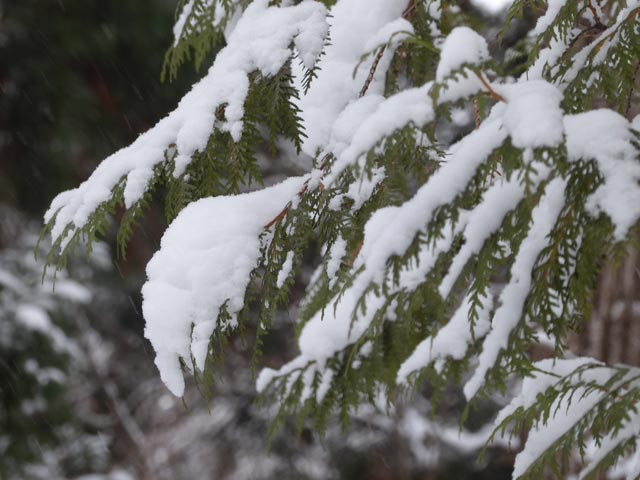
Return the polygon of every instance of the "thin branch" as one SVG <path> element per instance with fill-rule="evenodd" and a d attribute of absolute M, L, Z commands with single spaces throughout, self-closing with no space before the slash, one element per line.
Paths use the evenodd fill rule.
<path fill-rule="evenodd" d="M 353 251 L 351 253 L 349 260 L 349 266 L 353 266 L 358 255 L 363 245 L 363 239 L 361 239 L 355 247 Z"/>
<path fill-rule="evenodd" d="M 627 100 L 625 114 L 628 118 L 632 105 L 632 101 L 633 95 L 635 92 L 635 88 L 631 88 L 630 89 L 627 98 Z M 633 78 L 633 86 L 635 87 L 638 81 L 638 74 L 640 70 L 640 60 L 639 60 L 636 65 Z"/>
<path fill-rule="evenodd" d="M 373 79 L 378 65 L 386 49 L 386 45 L 382 45 L 384 46 L 380 47 L 373 62 L 366 80 L 359 94 L 359 97 L 363 97 L 366 93 Z"/>
<path fill-rule="evenodd" d="M 590 0 L 589 0 L 586 5 L 586 6 L 592 13 L 597 24 L 602 24 L 602 22 L 599 15 L 598 15 L 597 11 L 593 5 L 592 4 Z"/>
<path fill-rule="evenodd" d="M 289 210 L 291 203 L 290 201 L 285 208 L 275 217 L 268 223 L 263 227 L 264 231 L 269 229 L 274 225 L 285 217 Z"/>
<path fill-rule="evenodd" d="M 387 45 L 382 45 L 378 50 L 371 66 L 366 80 L 359 94 L 359 97 L 363 97 L 366 93 L 373 79 L 379 63 L 383 56 L 386 49 Z M 411 20 L 416 7 L 415 0 L 410 0 L 401 17 L 409 21 Z"/>
<path fill-rule="evenodd" d="M 505 98 L 496 92 L 487 81 L 480 73 L 476 72 L 474 72 L 475 74 L 479 79 L 489 95 L 496 100 L 504 103 L 508 103 Z"/>
<path fill-rule="evenodd" d="M 282 211 L 268 223 L 262 229 L 267 230 L 284 218 L 290 210 L 292 203 L 293 202 L 289 201 Z M 308 184 L 310 179 L 307 179 L 304 183 L 302 189 L 296 194 L 301 197 L 307 192 L 308 188 Z M 319 188 L 323 189 L 324 187 L 321 181 Z"/>
<path fill-rule="evenodd" d="M 480 115 L 478 102 L 477 97 L 474 97 L 473 102 L 473 111 L 474 115 L 475 129 L 478 129 L 480 126 Z"/>

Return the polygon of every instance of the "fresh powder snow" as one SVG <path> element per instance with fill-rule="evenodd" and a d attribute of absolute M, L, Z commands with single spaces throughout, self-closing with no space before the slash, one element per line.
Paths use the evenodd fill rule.
<path fill-rule="evenodd" d="M 173 146 L 177 149 L 174 175 L 181 176 L 195 152 L 204 150 L 214 127 L 229 132 L 236 142 L 241 138 L 243 126 L 244 104 L 249 88 L 249 74 L 257 69 L 265 76 L 275 75 L 293 54 L 289 46 L 293 43 L 300 56 L 310 67 L 322 50 L 327 30 L 325 7 L 318 2 L 308 1 L 292 7 L 269 7 L 269 0 L 255 0 L 245 11 L 227 41 L 227 46 L 219 52 L 207 75 L 184 96 L 176 109 L 128 146 L 105 159 L 85 182 L 75 189 L 60 194 L 54 199 L 45 215 L 45 222 L 56 219 L 51 232 L 53 240 L 62 239 L 61 248 L 65 247 L 76 230 L 83 227 L 97 208 L 111 198 L 113 188 L 125 178 L 124 202 L 127 209 L 142 198 L 154 167 L 164 161 L 164 152 Z M 216 108 L 225 104 L 225 122 L 218 122 L 215 117 Z"/>
<path fill-rule="evenodd" d="M 265 227 L 300 191 L 307 177 L 294 177 L 274 186 L 257 191 L 238 195 L 207 198 L 192 203 L 182 210 L 163 235 L 160 248 L 147 265 L 147 281 L 143 287 L 143 314 L 146 321 L 145 335 L 151 342 L 156 352 L 156 362 L 163 380 L 175 395 L 181 396 L 184 390 L 184 381 L 179 360 L 194 358 L 198 368 L 204 370 L 210 337 L 216 328 L 230 328 L 235 326 L 234 319 L 244 306 L 244 299 L 251 273 L 258 265 L 261 255 L 261 236 Z M 217 319 L 223 307 L 231 318 L 229 324 L 219 325 Z"/>

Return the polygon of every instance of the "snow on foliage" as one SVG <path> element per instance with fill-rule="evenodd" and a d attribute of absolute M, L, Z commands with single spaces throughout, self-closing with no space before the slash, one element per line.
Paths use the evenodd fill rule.
<path fill-rule="evenodd" d="M 269 7 L 269 0 L 257 0 L 247 8 L 229 38 L 227 46 L 219 52 L 214 63 L 206 75 L 180 102 L 177 108 L 129 146 L 106 158 L 87 180 L 77 188 L 63 193 L 54 199 L 45 217 L 45 221 L 55 220 L 51 232 L 54 242 L 62 237 L 62 248 L 70 240 L 74 231 L 83 228 L 96 208 L 111 198 L 113 189 L 125 178 L 124 203 L 127 209 L 141 199 L 153 174 L 153 168 L 164 160 L 164 152 L 171 147 L 177 149 L 174 176 L 180 176 L 196 151 L 204 151 L 213 128 L 229 132 L 235 141 L 239 140 L 243 130 L 244 103 L 249 89 L 249 74 L 256 70 L 267 76 L 274 75 L 292 55 L 290 47 L 292 42 L 303 60 L 309 68 L 321 52 L 327 30 L 324 7 L 316 2 L 304 2 L 300 5 L 283 8 Z M 216 110 L 224 105 L 225 121 L 216 120 Z"/>
<path fill-rule="evenodd" d="M 490 58 L 486 41 L 482 36 L 468 27 L 457 27 L 452 30 L 443 43 L 441 47 L 441 58 L 435 74 L 436 81 L 441 82 L 453 72 L 460 69 L 464 64 L 477 64 L 485 61 Z"/>
<path fill-rule="evenodd" d="M 564 6 L 567 0 L 549 0 L 546 11 L 542 16 L 538 18 L 533 33 L 538 35 L 543 33 L 553 24 L 557 17 L 560 11 Z"/>
<path fill-rule="evenodd" d="M 498 426 L 512 419 L 524 424 L 536 417 L 526 448 L 517 458 L 515 475 L 533 475 L 560 444 L 570 449 L 569 437 L 584 446 L 584 436 L 576 436 L 576 425 L 597 439 L 631 439 L 636 431 L 630 416 L 619 415 L 607 430 L 593 412 L 604 399 L 602 389 L 620 389 L 620 383 L 607 383 L 603 372 L 621 372 L 575 360 L 534 364 L 527 353 L 541 331 L 554 338 L 558 354 L 562 353 L 575 316 L 588 316 L 592 285 L 603 258 L 634 231 L 640 217 L 640 163 L 638 159 L 638 120 L 627 120 L 636 76 L 639 2 L 615 3 L 609 11 L 584 2 L 551 1 L 528 39 L 528 62 L 519 78 L 497 77 L 486 41 L 466 25 L 452 28 L 446 17 L 460 13 L 449 5 L 401 0 L 339 0 L 329 8 L 310 0 L 297 3 L 258 1 L 231 3 L 238 18 L 205 78 L 184 98 L 176 110 L 131 145 L 105 160 L 82 186 L 55 198 L 45 218 L 64 252 L 68 239 L 92 222 L 92 215 L 121 185 L 126 208 L 140 202 L 161 161 L 173 168 L 172 175 L 190 191 L 203 181 L 191 161 L 196 152 L 210 152 L 211 170 L 218 168 L 211 131 L 227 132 L 241 151 L 261 148 L 243 143 L 249 118 L 263 127 L 263 137 L 297 139 L 301 151 L 316 160 L 311 173 L 255 192 L 201 199 L 176 195 L 186 206 L 172 222 L 147 270 L 148 280 L 143 290 L 146 334 L 154 346 L 162 378 L 176 396 L 184 391 L 183 367 L 192 361 L 202 371 L 212 357 L 211 341 L 236 327 L 254 277 L 261 277 L 260 333 L 266 329 L 277 305 L 285 302 L 302 253 L 317 243 L 323 256 L 300 307 L 299 356 L 277 369 L 264 369 L 257 378 L 257 390 L 277 396 L 281 403 L 280 417 L 288 412 L 313 415 L 321 428 L 332 408 L 348 411 L 383 388 L 410 387 L 426 376 L 439 389 L 451 378 L 463 381 L 467 400 L 504 387 L 508 374 L 535 376 L 524 381 L 522 394 L 499 416 Z M 279 110 L 249 111 L 249 94 L 258 82 L 252 72 L 286 98 L 288 121 Z M 447 142 L 449 114 L 473 108 L 476 127 Z M 190 38 L 185 27 L 198 1 L 186 2 L 175 31 Z M 551 377 L 576 394 L 569 397 L 550 386 Z M 590 31 L 603 32 L 594 42 L 576 42 Z M 594 101 L 607 102 L 613 109 L 592 109 Z M 209 13 L 222 7 L 209 1 Z M 299 61 L 290 63 L 292 47 Z M 519 1 L 510 15 L 524 6 Z"/>
<path fill-rule="evenodd" d="M 179 360 L 194 358 L 197 367 L 204 370 L 211 335 L 217 329 L 234 328 L 237 324 L 236 316 L 243 307 L 245 294 L 252 272 L 258 265 L 265 240 L 260 239 L 264 228 L 301 189 L 306 177 L 291 178 L 280 184 L 258 191 L 235 196 L 206 198 L 193 203 L 180 212 L 163 236 L 160 249 L 147 265 L 147 281 L 143 287 L 143 312 L 146 322 L 145 335 L 151 342 L 156 352 L 156 362 L 163 380 L 175 395 L 180 396 L 184 393 L 184 383 Z M 223 324 L 217 321 L 223 308 L 227 316 Z"/>
<path fill-rule="evenodd" d="M 625 238 L 629 230 L 640 218 L 640 164 L 631 125 L 624 117 L 610 110 L 602 109 L 565 117 L 564 123 L 567 131 L 567 148 L 569 159 L 575 161 L 586 158 L 592 158 L 597 162 L 599 170 L 604 178 L 604 182 L 588 198 L 586 207 L 594 217 L 602 212 L 608 215 L 615 225 L 614 236 L 619 242 Z"/>
<path fill-rule="evenodd" d="M 193 14 L 193 10 L 196 0 L 189 0 L 183 7 L 175 23 L 173 28 L 174 38 L 174 45 L 177 45 L 179 42 L 184 30 L 188 23 L 188 21 Z M 220 11 L 220 6 L 216 3 L 215 8 L 216 12 Z M 206 2 L 209 4 L 211 2 Z"/>
<path fill-rule="evenodd" d="M 398 0 L 381 1 L 377 0 L 355 0 L 347 2 L 341 1 L 331 8 L 328 20 L 330 28 L 330 42 L 318 64 L 319 71 L 308 92 L 301 98 L 300 103 L 307 138 L 304 143 L 304 151 L 314 157 L 318 149 L 325 149 L 331 132 L 340 115 L 350 103 L 357 99 L 360 91 L 369 74 L 368 62 L 362 62 L 363 55 L 371 54 L 381 45 L 392 39 L 394 46 L 407 34 L 395 35 L 400 32 L 413 32 L 413 26 L 401 17 L 407 2 Z M 370 82 L 368 93 L 381 95 L 384 91 L 384 73 L 388 67 L 394 50 L 389 47 L 382 55 L 379 66 Z M 358 125 L 343 120 L 342 124 Z"/>
<path fill-rule="evenodd" d="M 490 327 L 489 316 L 491 305 L 486 297 L 482 297 L 482 309 L 479 313 L 479 317 L 476 321 L 473 331 L 469 328 L 469 320 L 472 306 L 470 297 L 466 296 L 447 325 L 441 328 L 434 337 L 424 339 L 404 362 L 398 371 L 397 381 L 400 385 L 406 382 L 409 375 L 425 367 L 427 363 L 434 362 L 436 368 L 440 369 L 444 358 L 449 357 L 459 360 L 463 359 L 473 341 L 473 336 L 480 337 L 485 335 Z"/>
<path fill-rule="evenodd" d="M 562 121 L 563 117 L 560 105 L 562 94 L 557 88 L 545 81 L 537 81 L 534 80 L 501 86 L 500 91 L 505 98 L 506 104 L 504 116 L 505 127 L 508 131 L 514 146 L 523 149 L 530 149 L 544 147 L 556 147 L 562 143 L 564 130 Z"/>
<path fill-rule="evenodd" d="M 523 312 L 525 301 L 529 293 L 533 267 L 540 253 L 547 245 L 547 239 L 564 204 L 564 190 L 566 186 L 566 182 L 560 179 L 553 179 L 545 189 L 544 195 L 532 213 L 532 220 L 528 235 L 523 241 L 511 267 L 510 278 L 509 282 L 502 291 L 498 301 L 500 306 L 496 310 L 493 316 L 491 328 L 483 342 L 482 351 L 478 359 L 479 364 L 470 380 L 464 385 L 464 392 L 467 398 L 471 399 L 475 395 L 482 384 L 487 371 L 495 365 L 500 351 L 507 348 L 509 338 Z"/>
<path fill-rule="evenodd" d="M 495 421 L 496 427 L 503 427 L 517 413 L 535 409 L 539 402 L 541 396 L 549 395 L 552 401 L 547 409 L 549 419 L 545 421 L 538 420 L 531 428 L 523 450 L 516 456 L 513 478 L 519 478 L 538 463 L 542 457 L 557 448 L 557 442 L 567 435 L 585 435 L 584 423 L 595 407 L 607 408 L 607 398 L 611 391 L 619 391 L 622 398 L 638 386 L 638 370 L 634 368 L 625 368 L 621 366 L 609 367 L 591 358 L 580 357 L 571 359 L 547 359 L 535 363 L 536 370 L 533 376 L 524 380 L 519 394 L 500 412 Z M 636 413 L 624 417 L 621 427 L 602 437 L 593 441 L 597 449 L 587 455 L 586 465 L 580 473 L 579 478 L 584 478 L 593 473 L 612 451 L 635 437 L 640 431 L 640 419 Z M 625 478 L 635 478 L 636 475 L 630 475 Z"/>

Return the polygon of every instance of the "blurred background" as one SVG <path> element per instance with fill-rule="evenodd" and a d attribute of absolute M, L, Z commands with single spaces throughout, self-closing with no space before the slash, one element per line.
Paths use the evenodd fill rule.
<path fill-rule="evenodd" d="M 160 207 L 152 206 L 129 246 L 126 260 L 116 255 L 114 228 L 89 256 L 78 256 L 54 281 L 51 272 L 43 276 L 43 255 L 36 260 L 34 252 L 47 253 L 47 238 L 38 244 L 42 215 L 54 196 L 86 179 L 102 158 L 132 141 L 174 107 L 193 82 L 202 75 L 187 65 L 174 83 L 160 83 L 164 52 L 170 44 L 175 5 L 174 0 L 0 0 L 0 479 L 152 480 L 157 479 L 509 479 L 513 455 L 499 444 L 489 449 L 481 462 L 477 458 L 491 429 L 491 421 L 502 400 L 488 401 L 471 415 L 461 430 L 457 421 L 465 404 L 459 390 L 452 389 L 435 416 L 430 409 L 428 390 L 388 411 L 384 400 L 353 413 L 349 430 L 345 431 L 334 421 L 323 439 L 307 427 L 296 437 L 293 425 L 286 425 L 268 449 L 266 439 L 273 412 L 256 402 L 251 366 L 251 332 L 230 342 L 218 384 L 205 397 L 192 383 L 183 399 L 176 399 L 164 388 L 153 362 L 153 350 L 144 338 L 139 294 L 146 263 L 157 248 L 166 224 Z M 609 312 L 624 288 L 634 291 L 633 276 L 620 270 L 607 270 L 609 288 L 599 300 L 600 324 L 628 343 L 626 310 L 618 308 L 614 322 Z M 265 340 L 263 364 L 276 367 L 294 356 L 296 347 L 292 332 L 295 309 L 280 312 L 272 334 Z M 461 7 L 474 12 L 480 26 L 493 39 L 502 14 L 499 5 L 480 6 L 462 2 Z M 624 361 L 625 348 L 603 341 L 601 332 L 587 332 L 576 340 L 576 349 L 607 348 L 600 356 L 613 355 L 616 361 Z M 291 173 L 292 164 L 277 158 L 264 159 L 266 182 Z M 293 295 L 301 296 L 306 279 L 303 273 Z"/>

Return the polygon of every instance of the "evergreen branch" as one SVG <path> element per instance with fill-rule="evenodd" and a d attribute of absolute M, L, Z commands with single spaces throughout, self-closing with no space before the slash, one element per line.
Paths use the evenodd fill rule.
<path fill-rule="evenodd" d="M 363 97 L 366 93 L 373 79 L 379 63 L 382 58 L 387 47 L 388 43 L 379 48 L 375 56 L 367 77 L 359 93 L 359 97 Z M 410 0 L 407 6 L 403 12 L 402 17 L 410 22 L 416 7 L 415 2 L 417 0 Z"/>
<path fill-rule="evenodd" d="M 474 73 L 480 81 L 486 90 L 489 95 L 496 100 L 500 102 L 507 103 L 503 96 L 502 96 L 496 92 L 495 91 L 487 81 L 481 73 L 474 71 Z"/>

